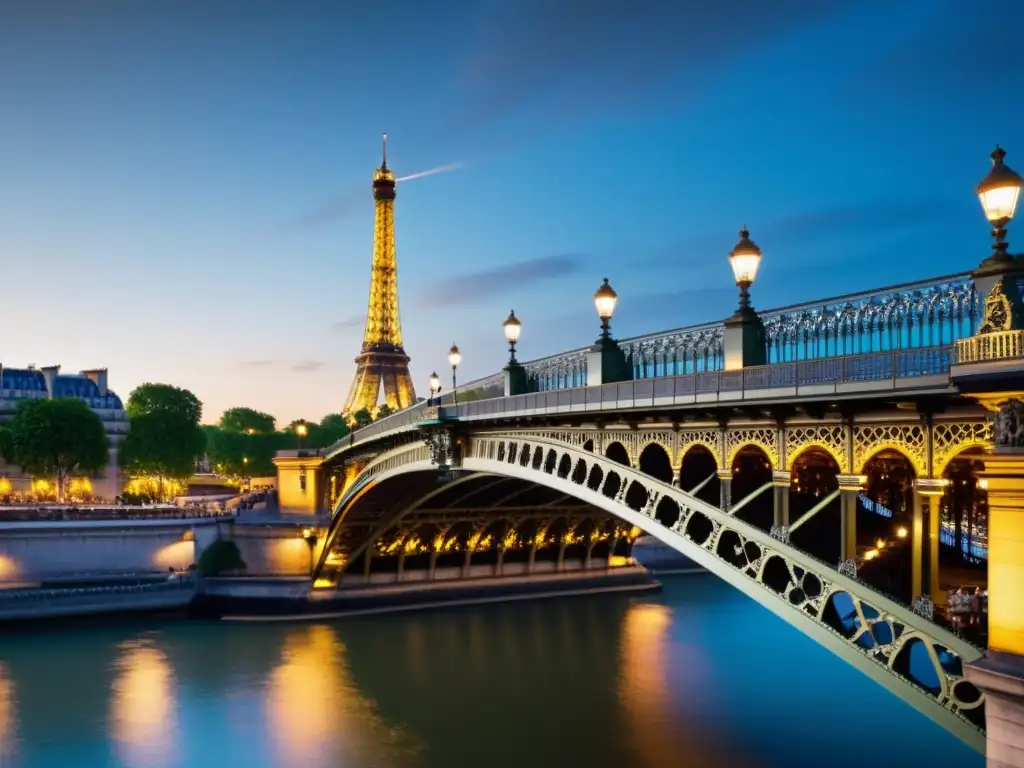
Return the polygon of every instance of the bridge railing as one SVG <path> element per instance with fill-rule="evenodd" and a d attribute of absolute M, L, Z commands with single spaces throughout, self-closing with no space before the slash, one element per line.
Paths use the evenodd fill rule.
<path fill-rule="evenodd" d="M 948 346 L 849 356 L 827 360 L 812 360 L 753 367 L 732 371 L 719 371 L 614 383 L 597 386 L 541 392 L 460 404 L 457 408 L 446 408 L 446 415 L 468 418 L 500 414 L 562 408 L 585 410 L 607 407 L 651 406 L 670 402 L 678 398 L 724 395 L 770 396 L 785 395 L 779 391 L 826 386 L 855 385 L 901 381 L 911 386 L 920 378 L 948 375 L 953 353 Z"/>

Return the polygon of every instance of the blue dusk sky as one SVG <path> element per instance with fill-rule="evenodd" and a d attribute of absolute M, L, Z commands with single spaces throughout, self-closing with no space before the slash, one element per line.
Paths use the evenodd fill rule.
<path fill-rule="evenodd" d="M 208 422 L 234 404 L 273 412 L 281 423 L 340 410 L 353 373 L 368 296 L 373 218 L 370 178 L 380 159 L 380 132 L 389 132 L 389 162 L 400 177 L 447 165 L 456 169 L 399 184 L 396 217 L 403 333 L 420 394 L 453 341 L 462 347 L 464 381 L 497 371 L 506 358 L 501 324 L 511 307 L 522 319 L 521 359 L 535 358 L 592 342 L 599 330 L 590 296 L 606 275 L 621 296 L 613 331 L 625 337 L 725 317 L 737 302 L 726 257 L 744 223 L 766 254 L 752 298 L 759 309 L 971 269 L 989 252 L 988 230 L 973 190 L 997 141 L 1008 149 L 1008 164 L 1024 172 L 1024 61 L 1016 41 L 1024 30 L 1024 3 L 989 0 L 550 0 L 383 2 L 292 0 L 4 0 L 0 6 L 0 243 L 4 366 L 62 364 L 66 372 L 104 365 L 122 397 L 143 380 L 164 381 L 190 388 L 204 400 Z"/>

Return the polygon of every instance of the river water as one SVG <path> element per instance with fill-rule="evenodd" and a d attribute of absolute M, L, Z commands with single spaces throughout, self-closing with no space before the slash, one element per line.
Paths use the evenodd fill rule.
<path fill-rule="evenodd" d="M 170 768 L 471 767 L 626 766 L 630 768 L 775 766 L 819 768 L 872 765 L 983 766 L 983 758 L 877 685 L 712 575 L 666 578 L 664 591 L 642 596 L 608 595 L 369 617 L 331 623 L 253 625 L 156 620 L 8 630 L 0 638 L 0 766 L 24 768 Z"/>

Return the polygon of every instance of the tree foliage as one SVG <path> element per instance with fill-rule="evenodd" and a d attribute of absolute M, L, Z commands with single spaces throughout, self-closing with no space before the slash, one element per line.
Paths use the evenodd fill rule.
<path fill-rule="evenodd" d="M 317 447 L 328 447 L 349 434 L 351 430 L 347 422 L 342 418 L 340 414 L 329 414 L 322 419 L 319 425 L 318 435 L 319 434 Z"/>
<path fill-rule="evenodd" d="M 143 383 L 133 390 L 126 405 L 126 411 L 129 417 L 133 419 L 139 415 L 163 411 L 175 413 L 198 426 L 202 417 L 202 404 L 192 391 L 171 385 L 158 383 Z"/>
<path fill-rule="evenodd" d="M 376 419 L 379 420 L 387 417 L 391 415 L 396 412 L 386 403 L 380 406 L 378 410 L 376 415 Z"/>
<path fill-rule="evenodd" d="M 360 409 L 353 414 L 352 419 L 352 429 L 359 429 L 367 426 L 373 421 L 373 417 L 368 409 Z"/>
<path fill-rule="evenodd" d="M 8 455 L 11 460 L 31 475 L 56 479 L 58 500 L 63 500 L 66 481 L 76 474 L 89 474 L 102 470 L 108 464 L 110 444 L 101 419 L 79 398 L 60 398 L 56 399 L 33 399 L 20 402 L 6 429 L 9 433 Z"/>
<path fill-rule="evenodd" d="M 225 539 L 219 539 L 211 543 L 200 555 L 197 565 L 197 569 L 202 576 L 215 576 L 226 573 L 244 571 L 247 567 L 237 545 L 232 541 Z"/>
<path fill-rule="evenodd" d="M 219 427 L 224 430 L 235 432 L 249 432 L 266 434 L 274 432 L 276 420 L 272 415 L 246 407 L 234 407 L 225 411 L 219 420 Z"/>
<path fill-rule="evenodd" d="M 196 396 L 188 390 L 164 384 L 145 383 L 136 388 L 130 395 L 126 408 L 131 420 L 131 432 L 119 443 L 119 464 L 131 476 L 152 476 L 184 480 L 192 474 L 197 460 L 205 451 L 206 437 L 199 423 L 203 407 Z"/>

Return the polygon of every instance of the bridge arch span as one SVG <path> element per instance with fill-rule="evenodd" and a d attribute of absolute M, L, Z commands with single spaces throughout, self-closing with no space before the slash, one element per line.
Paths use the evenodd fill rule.
<path fill-rule="evenodd" d="M 529 440 L 527 461 L 510 449 L 511 437 L 486 435 L 469 438 L 459 471 L 477 475 L 508 476 L 539 485 L 608 513 L 666 543 L 737 588 L 886 687 L 976 749 L 983 750 L 983 695 L 963 678 L 962 663 L 980 658 L 981 651 L 862 583 L 842 575 L 829 566 L 754 527 L 636 469 L 579 448 L 541 439 Z M 356 480 L 351 497 L 359 494 L 362 481 L 376 485 L 405 474 L 421 474 L 432 467 L 418 444 L 412 444 L 381 457 L 371 481 Z M 534 468 L 535 451 L 546 457 L 538 470 Z M 547 459 L 554 452 L 554 465 Z"/>

